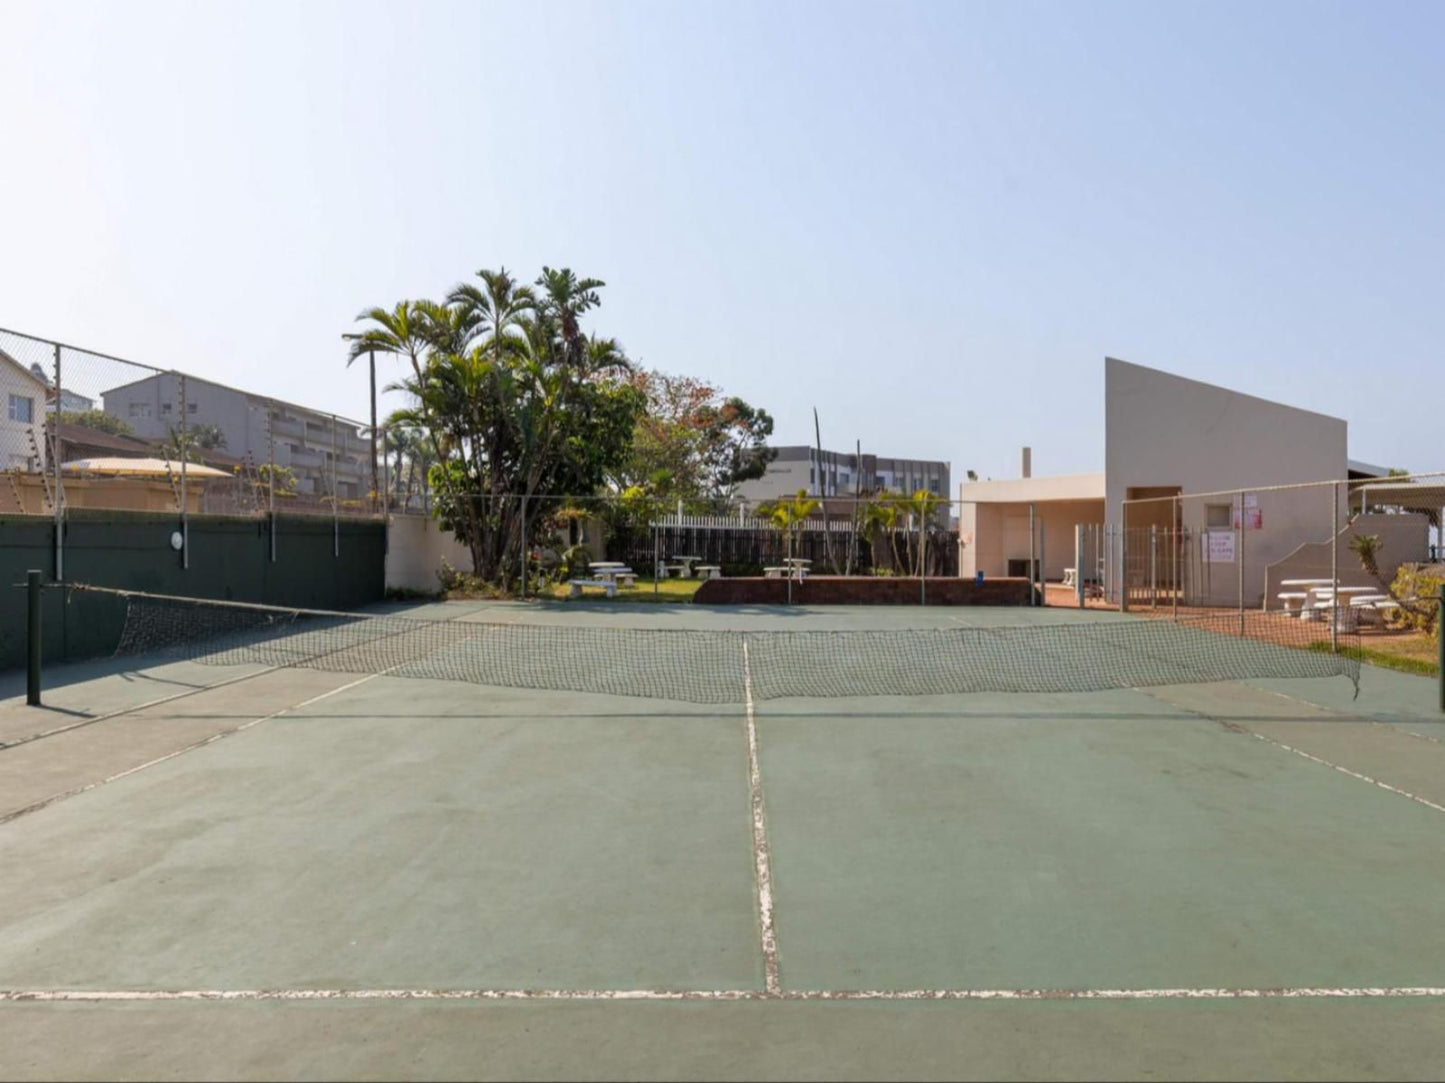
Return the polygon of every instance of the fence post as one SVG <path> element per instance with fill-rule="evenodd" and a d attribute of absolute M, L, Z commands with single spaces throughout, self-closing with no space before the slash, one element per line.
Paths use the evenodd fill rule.
<path fill-rule="evenodd" d="M 62 457 L 62 446 L 60 436 L 60 424 L 61 404 L 63 396 L 62 381 L 61 347 L 57 343 L 54 347 L 54 356 L 56 407 L 51 428 L 51 453 L 54 482 L 52 495 L 54 527 L 54 573 L 56 581 L 64 581 L 64 551 L 63 541 L 64 523 L 61 461 Z"/>
<path fill-rule="evenodd" d="M 1118 561 L 1119 581 L 1118 585 L 1119 595 L 1119 607 L 1121 612 L 1128 612 L 1127 533 L 1127 521 L 1128 503 L 1126 499 L 1121 501 L 1120 510 L 1120 517 Z"/>
<path fill-rule="evenodd" d="M 1240 635 L 1244 636 L 1244 580 L 1245 550 L 1244 493 L 1242 489 L 1238 494 L 1236 529 L 1237 592 L 1237 601 Z"/>
<path fill-rule="evenodd" d="M 1438 603 L 1436 622 L 1437 633 L 1438 655 L 1437 660 L 1440 672 L 1439 679 L 1439 703 L 1441 711 L 1445 713 L 1445 583 L 1442 582 Z"/>
<path fill-rule="evenodd" d="M 333 508 L 333 558 L 339 558 L 339 494 L 337 478 L 337 416 L 331 415 L 331 492 Z"/>
<path fill-rule="evenodd" d="M 1029 601 L 1030 608 L 1038 604 L 1034 594 L 1035 569 L 1037 552 L 1036 547 L 1036 505 L 1030 502 L 1029 509 L 1029 530 L 1030 534 L 1029 553 L 1029 560 L 1027 578 L 1030 586 Z"/>
<path fill-rule="evenodd" d="M 1085 543 L 1086 524 L 1076 522 L 1075 527 L 1074 547 L 1075 551 L 1075 591 L 1077 606 L 1082 610 L 1085 606 L 1085 597 L 1083 584 L 1086 564 Z"/>
<path fill-rule="evenodd" d="M 926 605 L 927 539 L 927 525 L 925 516 L 920 515 L 920 551 L 919 555 L 920 565 L 920 605 Z"/>
<path fill-rule="evenodd" d="M 29 706 L 41 706 L 42 657 L 41 594 L 42 572 L 38 570 L 28 570 L 27 575 L 27 667 L 26 701 Z M 58 428 L 59 402 L 57 397 L 57 424 Z"/>
<path fill-rule="evenodd" d="M 1150 524 L 1150 606 L 1151 610 L 1157 609 L 1157 593 L 1158 589 L 1157 574 L 1157 524 Z"/>
<path fill-rule="evenodd" d="M 181 501 L 182 569 L 189 569 L 188 503 L 187 466 L 190 451 L 188 433 L 188 401 L 186 377 L 184 373 L 179 373 L 179 387 L 181 421 L 180 440 L 180 487 Z"/>
<path fill-rule="evenodd" d="M 1182 592 L 1182 582 L 1179 573 L 1179 555 L 1183 540 L 1182 520 L 1180 513 L 1180 500 L 1177 495 L 1173 501 L 1170 533 L 1171 545 L 1172 618 L 1177 621 L 1179 597 Z"/>
<path fill-rule="evenodd" d="M 1332 506 L 1331 517 L 1331 581 L 1332 587 L 1330 613 L 1330 639 L 1332 652 L 1338 652 L 1338 613 L 1339 591 L 1338 553 L 1339 521 L 1338 511 L 1339 483 L 1335 482 L 1329 486 Z"/>
<path fill-rule="evenodd" d="M 268 483 L 268 502 L 270 563 L 276 563 L 277 533 L 277 522 L 275 504 L 275 470 L 274 403 L 267 398 L 266 402 L 267 418 L 267 431 L 269 466 Z"/>
<path fill-rule="evenodd" d="M 1046 582 L 1046 522 L 1040 517 L 1039 525 L 1038 585 L 1039 591 L 1039 603 L 1042 607 L 1047 605 Z"/>
<path fill-rule="evenodd" d="M 525 600 L 527 593 L 528 564 L 527 557 L 527 515 L 528 497 L 524 493 L 521 497 L 521 518 L 520 527 L 521 555 L 520 597 Z"/>
<path fill-rule="evenodd" d="M 376 376 L 374 350 L 368 351 L 370 380 L 370 474 L 373 512 L 377 511 L 380 494 L 378 488 L 377 433 L 377 415 Z"/>
<path fill-rule="evenodd" d="M 660 591 L 660 581 L 662 570 L 660 554 L 660 514 L 658 509 L 654 507 L 652 519 L 654 541 L 653 552 L 653 564 L 654 594 L 657 595 Z"/>

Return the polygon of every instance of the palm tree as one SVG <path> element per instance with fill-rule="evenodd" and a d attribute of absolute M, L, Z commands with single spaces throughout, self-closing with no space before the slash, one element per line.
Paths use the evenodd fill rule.
<path fill-rule="evenodd" d="M 942 503 L 942 498 L 926 489 L 917 489 L 911 497 L 901 500 L 902 508 L 912 517 L 916 517 L 919 525 L 918 531 L 918 543 L 915 556 L 915 575 L 924 576 L 925 541 L 930 524 L 937 509 Z"/>
<path fill-rule="evenodd" d="M 759 506 L 758 511 L 776 529 L 782 532 L 785 540 L 785 562 L 791 559 L 795 536 L 799 528 L 821 506 L 819 502 L 809 497 L 805 489 L 800 489 L 794 497 Z"/>
<path fill-rule="evenodd" d="M 535 284 L 542 290 L 542 302 L 556 321 L 562 348 L 561 362 L 576 371 L 586 371 L 589 357 L 587 339 L 580 327 L 581 316 L 600 304 L 599 290 L 605 286 L 604 281 L 588 278 L 579 279 L 569 268 L 555 269 L 546 266 Z"/>
<path fill-rule="evenodd" d="M 343 338 L 351 343 L 347 361 L 348 366 L 360 357 L 373 352 L 408 358 L 418 384 L 423 380 L 423 368 L 421 360 L 430 345 L 428 334 L 432 329 L 425 314 L 430 302 L 400 301 L 391 311 L 378 307 L 367 309 L 357 316 L 357 321 L 370 320 L 375 325 L 359 333 L 343 334 Z"/>
<path fill-rule="evenodd" d="M 518 285 L 504 267 L 496 271 L 481 269 L 475 273 L 481 284 L 461 283 L 448 294 L 447 304 L 474 323 L 476 334 L 488 338 L 486 347 L 494 362 L 501 362 L 507 353 L 516 350 L 524 339 L 524 329 L 527 317 L 537 309 L 537 298 L 530 288 Z"/>
<path fill-rule="evenodd" d="M 893 566 L 900 573 L 905 566 L 897 547 L 897 534 L 900 517 L 900 497 L 885 490 L 870 500 L 864 508 L 863 519 L 863 530 L 874 550 L 882 536 L 886 535 L 893 558 Z M 875 551 L 873 563 L 877 566 L 877 555 Z"/>

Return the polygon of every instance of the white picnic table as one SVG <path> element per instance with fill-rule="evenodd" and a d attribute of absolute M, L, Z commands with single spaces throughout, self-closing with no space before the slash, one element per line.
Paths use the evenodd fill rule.
<path fill-rule="evenodd" d="M 599 580 L 610 581 L 616 581 L 621 580 L 626 587 L 635 582 L 636 575 L 629 566 L 621 562 L 589 562 L 589 568 L 592 575 Z"/>
<path fill-rule="evenodd" d="M 683 569 L 680 577 L 685 578 L 691 577 L 692 573 L 692 565 L 702 560 L 702 556 L 674 554 L 671 559 L 676 562 L 676 566 L 680 566 Z"/>

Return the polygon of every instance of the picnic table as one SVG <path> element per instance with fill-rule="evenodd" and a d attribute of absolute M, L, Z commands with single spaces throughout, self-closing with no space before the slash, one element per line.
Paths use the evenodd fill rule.
<path fill-rule="evenodd" d="M 594 578 L 603 581 L 621 582 L 622 586 L 629 587 L 635 585 L 636 575 L 629 566 L 621 562 L 605 562 L 589 562 L 589 569 Z"/>
<path fill-rule="evenodd" d="M 680 578 L 687 578 L 692 576 L 692 565 L 702 560 L 702 557 L 694 555 L 675 555 L 671 559 L 677 563 L 670 567 L 681 567 Z"/>

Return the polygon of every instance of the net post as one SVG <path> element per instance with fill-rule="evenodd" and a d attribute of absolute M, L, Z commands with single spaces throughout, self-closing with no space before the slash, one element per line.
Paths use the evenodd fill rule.
<path fill-rule="evenodd" d="M 27 596 L 27 666 L 26 703 L 31 706 L 41 706 L 42 662 L 41 590 L 42 572 L 38 570 L 28 570 L 26 578 Z M 57 403 L 57 417 L 59 412 Z"/>
<path fill-rule="evenodd" d="M 1330 613 L 1330 640 L 1332 652 L 1338 652 L 1338 602 L 1339 592 L 1338 547 L 1339 528 L 1338 515 L 1339 482 L 1334 482 L 1329 486 L 1331 497 L 1331 583 L 1332 587 Z"/>
<path fill-rule="evenodd" d="M 56 406 L 51 427 L 51 464 L 54 480 L 52 492 L 54 531 L 54 575 L 56 581 L 64 581 L 64 550 L 63 541 L 64 525 L 62 475 L 61 467 L 62 451 L 60 436 L 60 418 L 63 393 L 62 386 L 62 348 L 58 343 L 53 346 L 54 360 Z"/>
<path fill-rule="evenodd" d="M 181 422 L 179 447 L 180 459 L 180 489 L 182 545 L 181 550 L 182 569 L 189 569 L 188 506 L 187 464 L 189 455 L 188 418 L 188 398 L 186 377 L 184 373 L 178 373 Z"/>

